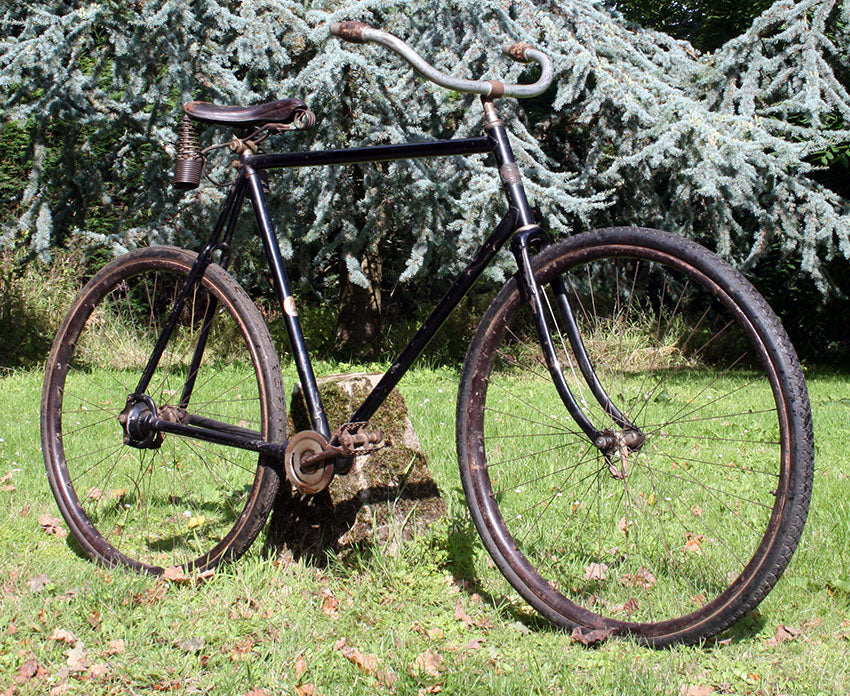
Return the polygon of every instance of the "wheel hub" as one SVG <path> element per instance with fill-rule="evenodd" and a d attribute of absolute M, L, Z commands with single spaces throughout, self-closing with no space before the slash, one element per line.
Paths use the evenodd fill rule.
<path fill-rule="evenodd" d="M 124 444 L 140 449 L 158 449 L 162 443 L 163 437 L 161 432 L 151 431 L 147 425 L 149 416 L 157 416 L 156 407 L 152 399 L 146 395 L 137 395 L 133 394 L 128 397 L 126 406 L 118 416 L 118 420 L 124 432 Z"/>
<path fill-rule="evenodd" d="M 610 473 L 613 478 L 620 480 L 625 479 L 628 474 L 630 454 L 639 451 L 645 442 L 645 435 L 642 431 L 632 428 L 618 431 L 604 430 L 595 443 L 604 456 Z"/>

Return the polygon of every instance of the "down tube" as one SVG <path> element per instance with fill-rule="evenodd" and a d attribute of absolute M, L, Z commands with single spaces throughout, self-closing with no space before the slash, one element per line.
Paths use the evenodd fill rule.
<path fill-rule="evenodd" d="M 456 280 L 437 306 L 354 414 L 350 417 L 349 422 L 364 422 L 370 419 L 439 329 L 460 301 L 468 292 L 492 259 L 516 229 L 517 219 L 517 210 L 511 207 L 480 249 L 475 257 Z"/>

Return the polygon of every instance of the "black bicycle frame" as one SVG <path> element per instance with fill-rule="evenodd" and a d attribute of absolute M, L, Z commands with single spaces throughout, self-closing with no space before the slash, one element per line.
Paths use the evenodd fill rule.
<path fill-rule="evenodd" d="M 481 137 L 320 151 L 242 155 L 241 167 L 210 239 L 189 274 L 185 288 L 177 300 L 140 381 L 129 401 L 141 399 L 194 284 L 199 281 L 214 252 L 220 250 L 225 264 L 240 208 L 246 195 L 252 204 L 279 303 L 283 309 L 285 324 L 313 430 L 330 440 L 332 434 L 325 414 L 275 232 L 266 201 L 265 171 L 273 169 L 366 163 L 423 158 L 493 153 L 508 201 L 508 211 L 467 266 L 348 422 L 369 420 L 502 247 L 513 237 L 511 249 L 517 261 L 519 285 L 532 313 L 549 370 L 564 406 L 593 443 L 603 434 L 585 416 L 571 392 L 560 368 L 540 296 L 532 274 L 530 250 L 535 241 L 547 240 L 545 233 L 535 224 L 503 123 L 496 116 L 491 104 L 485 101 L 485 111 L 488 115 L 487 135 Z M 282 457 L 286 444 L 263 442 L 260 433 L 206 419 L 188 418 L 187 423 L 172 423 L 150 413 L 143 418 L 146 429 L 163 431 Z M 582 374 L 602 407 L 623 427 L 632 427 L 614 406 L 596 377 L 580 337 L 563 282 L 552 284 L 560 313 Z M 208 311 L 179 404 L 184 410 L 189 404 L 194 379 L 202 358 L 213 310 Z"/>

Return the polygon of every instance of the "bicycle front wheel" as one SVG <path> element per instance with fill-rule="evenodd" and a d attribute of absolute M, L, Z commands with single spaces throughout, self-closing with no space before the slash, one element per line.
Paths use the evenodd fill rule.
<path fill-rule="evenodd" d="M 256 453 L 165 433 L 143 447 L 127 443 L 124 412 L 197 255 L 174 247 L 155 247 L 130 253 L 107 264 L 82 290 L 60 328 L 48 360 L 42 402 L 42 442 L 49 482 L 62 514 L 84 550 L 100 562 L 155 573 L 173 565 L 200 571 L 244 552 L 262 528 L 279 486 L 278 464 Z M 161 416 L 185 422 L 224 423 L 278 443 L 285 438 L 284 400 L 277 354 L 260 314 L 246 294 L 224 270 L 213 263 L 191 291 L 145 395 Z M 195 345 L 207 333 L 201 364 L 194 366 Z"/>
<path fill-rule="evenodd" d="M 654 230 L 619 228 L 590 232 L 547 247 L 533 263 L 562 375 L 586 416 L 601 432 L 618 433 L 634 426 L 643 438 L 633 450 L 622 446 L 603 453 L 569 417 L 542 354 L 533 319 L 514 279 L 504 286 L 482 320 L 467 355 L 458 401 L 457 430 L 461 475 L 472 518 L 497 567 L 529 603 L 550 620 L 568 627 L 599 630 L 596 636 L 627 634 L 654 645 L 696 641 L 721 631 L 759 603 L 778 580 L 800 538 L 811 494 L 813 446 L 809 404 L 800 365 L 778 320 L 752 286 L 730 266 L 692 242 Z M 565 315 L 555 294 L 565 287 L 587 355 L 612 408 L 587 385 L 565 330 Z M 484 583 L 492 573 L 483 562 L 477 570 Z"/>

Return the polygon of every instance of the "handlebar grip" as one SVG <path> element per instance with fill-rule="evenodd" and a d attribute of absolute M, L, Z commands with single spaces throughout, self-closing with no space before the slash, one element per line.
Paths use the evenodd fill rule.
<path fill-rule="evenodd" d="M 341 22 L 335 22 L 330 25 L 330 34 L 346 41 L 354 43 L 364 43 L 367 41 L 364 37 L 363 32 L 367 29 L 372 28 L 367 23 L 358 21 L 349 20 Z"/>

